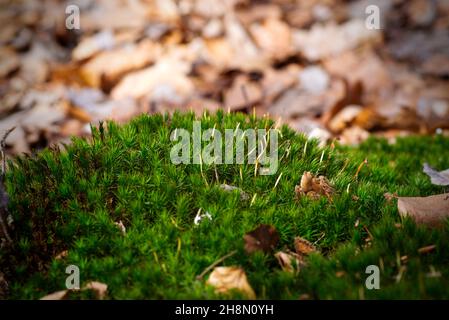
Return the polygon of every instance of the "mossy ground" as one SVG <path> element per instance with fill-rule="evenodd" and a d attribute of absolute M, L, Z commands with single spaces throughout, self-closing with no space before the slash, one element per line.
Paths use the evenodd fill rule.
<path fill-rule="evenodd" d="M 176 128 L 192 128 L 193 115 L 140 116 L 124 127 L 111 123 L 105 125 L 104 130 L 94 130 L 92 140 L 77 139 L 63 151 L 48 149 L 36 155 L 17 158 L 10 164 L 7 176 L 7 190 L 10 196 L 10 211 L 14 219 L 14 248 L 0 253 L 0 265 L 10 284 L 9 298 L 34 299 L 65 288 L 65 267 L 71 263 L 80 267 L 82 285 L 93 279 L 108 284 L 108 299 L 239 298 L 239 293 L 217 296 L 212 288 L 195 278 L 212 262 L 233 250 L 238 253 L 224 261 L 223 265 L 239 265 L 245 269 L 250 283 L 260 299 L 297 299 L 305 294 L 314 299 L 382 299 L 449 298 L 449 224 L 438 230 L 431 230 L 399 217 L 395 203 L 389 204 L 383 196 L 385 192 L 395 192 L 403 196 L 422 196 L 445 192 L 441 187 L 432 186 L 428 178 L 422 172 L 422 163 L 427 162 L 440 169 L 449 168 L 449 139 L 440 136 L 400 138 L 393 146 L 382 140 L 370 139 L 357 148 L 340 147 L 320 149 L 317 145 L 283 126 L 279 144 L 280 165 L 277 174 L 270 176 L 254 176 L 254 165 L 173 165 L 170 160 L 170 133 Z M 258 253 L 248 256 L 243 249 L 243 235 L 261 223 L 273 224 L 281 234 L 280 248 L 293 246 L 293 238 L 298 235 L 315 243 L 321 252 L 309 256 L 307 267 L 296 276 L 282 271 L 273 255 Z M 335 185 L 336 193 L 330 200 L 295 199 L 294 190 L 304 171 L 323 174 Z M 235 128 L 240 121 L 240 128 L 268 128 L 272 123 L 265 119 L 257 120 L 242 114 L 217 114 L 201 118 L 203 128 Z M 378 265 L 381 271 L 380 290 L 365 289 L 366 267 L 372 264 Z M 238 192 L 225 192 L 218 187 L 222 183 L 238 186 L 252 197 L 257 194 L 253 202 L 241 200 Z M 213 219 L 194 226 L 193 219 L 200 208 L 211 213 Z M 435 244 L 437 249 L 427 254 L 418 254 L 418 248 Z M 128 232 L 124 236 L 114 223 L 121 220 Z M 355 177 L 358 167 L 366 157 L 369 162 Z M 54 258 L 64 250 L 68 250 L 68 257 L 61 259 Z M 441 273 L 434 278 L 428 274 L 434 270 Z M 282 176 L 275 189 L 274 184 L 282 172 Z M 71 298 L 87 298 L 84 293 Z M 400 260 L 403 255 L 408 257 L 406 262 Z M 366 242 L 370 232 L 372 239 Z"/>

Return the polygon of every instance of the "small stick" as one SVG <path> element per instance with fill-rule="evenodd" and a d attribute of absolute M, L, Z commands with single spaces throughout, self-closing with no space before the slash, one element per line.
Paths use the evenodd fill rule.
<path fill-rule="evenodd" d="M 236 254 L 237 252 L 237 250 L 235 250 L 231 252 L 220 258 L 213 263 L 204 270 L 201 274 L 196 277 L 197 280 L 202 280 L 203 277 L 211 270 L 226 259 Z"/>

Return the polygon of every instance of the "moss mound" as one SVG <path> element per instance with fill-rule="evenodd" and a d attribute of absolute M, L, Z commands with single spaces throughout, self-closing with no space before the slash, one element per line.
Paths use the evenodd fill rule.
<path fill-rule="evenodd" d="M 255 175 L 254 164 L 193 165 L 174 165 L 170 160 L 170 151 L 175 142 L 170 141 L 170 133 L 177 128 L 192 130 L 194 114 L 141 116 L 124 126 L 108 123 L 93 129 L 93 136 L 91 140 L 76 139 L 62 150 L 48 149 L 35 155 L 16 158 L 9 164 L 6 185 L 10 198 L 9 210 L 14 220 L 13 247 L 0 252 L 0 266 L 9 282 L 9 298 L 34 299 L 65 288 L 66 266 L 73 264 L 80 268 L 82 284 L 94 280 L 108 284 L 107 298 L 118 299 L 191 298 L 195 299 L 240 298 L 239 294 L 217 295 L 212 288 L 195 278 L 212 262 L 233 250 L 238 252 L 222 264 L 243 266 L 258 298 L 293 299 L 304 297 L 324 299 L 449 298 L 449 224 L 439 230 L 431 230 L 400 218 L 395 204 L 388 203 L 383 196 L 386 191 L 405 196 L 422 196 L 444 192 L 441 187 L 432 186 L 422 171 L 423 161 L 443 169 L 449 167 L 449 139 L 441 137 L 412 137 L 400 139 L 392 146 L 384 140 L 370 139 L 358 148 L 336 147 L 318 148 L 316 141 L 308 141 L 285 126 L 279 130 L 279 169 L 275 175 Z M 262 223 L 274 225 L 281 235 L 278 249 L 293 246 L 293 238 L 298 235 L 314 243 L 320 250 L 308 258 L 307 266 L 296 275 L 282 271 L 273 255 L 260 253 L 246 255 L 242 236 Z M 315 200 L 305 197 L 295 200 L 295 188 L 305 170 L 324 175 L 333 183 L 336 192 L 329 200 L 325 197 Z M 240 114 L 203 115 L 200 120 L 203 128 L 268 128 L 274 124 L 269 119 L 256 119 Z M 366 267 L 373 264 L 381 269 L 380 290 L 369 290 L 365 287 Z M 226 192 L 219 187 L 223 183 L 241 188 L 250 196 L 245 201 L 237 191 Z M 212 215 L 212 220 L 206 219 L 196 226 L 194 220 L 199 209 Z M 435 250 L 427 254 L 418 254 L 418 248 L 435 244 Z M 356 176 L 359 166 L 366 157 L 369 161 Z M 115 223 L 121 221 L 126 228 L 125 235 Z M 76 293 L 72 298 L 84 298 L 86 293 Z M 64 250 L 68 256 L 56 258 Z"/>

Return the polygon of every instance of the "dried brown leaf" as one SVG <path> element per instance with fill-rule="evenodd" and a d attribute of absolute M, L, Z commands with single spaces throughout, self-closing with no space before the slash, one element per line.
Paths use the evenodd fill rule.
<path fill-rule="evenodd" d="M 300 271 L 300 267 L 304 264 L 303 257 L 300 255 L 293 252 L 284 252 L 280 251 L 275 254 L 275 256 L 279 263 L 283 271 L 289 272 L 292 273 L 296 273 Z"/>
<path fill-rule="evenodd" d="M 322 196 L 330 197 L 334 192 L 334 190 L 328 179 L 324 176 L 320 176 L 316 177 L 312 173 L 308 172 L 304 172 L 303 176 L 301 178 L 300 185 L 295 186 L 295 194 L 297 199 L 303 196 L 306 196 L 314 200 L 318 199 Z"/>
<path fill-rule="evenodd" d="M 401 216 L 410 216 L 418 224 L 422 224 L 434 227 L 441 225 L 449 216 L 449 193 L 444 193 L 446 194 L 435 195 L 427 197 L 398 197 L 398 210 Z"/>
<path fill-rule="evenodd" d="M 305 239 L 300 237 L 295 237 L 294 242 L 295 250 L 297 254 L 303 255 L 307 255 L 313 252 L 316 252 L 316 248 L 312 243 Z"/>
<path fill-rule="evenodd" d="M 61 252 L 55 257 L 55 260 L 61 260 L 67 257 L 68 256 L 68 252 L 69 251 L 65 250 Z"/>
<path fill-rule="evenodd" d="M 69 291 L 70 290 L 61 290 L 47 295 L 41 298 L 40 300 L 63 300 L 67 295 Z"/>
<path fill-rule="evenodd" d="M 248 254 L 252 253 L 256 251 L 262 251 L 266 253 L 271 252 L 275 248 L 279 241 L 279 235 L 275 227 L 270 225 L 262 224 L 252 231 L 247 233 L 244 237 L 245 245 L 245 249 Z"/>
<path fill-rule="evenodd" d="M 247 295 L 251 300 L 256 298 L 254 291 L 248 282 L 245 272 L 242 268 L 234 266 L 230 267 L 216 267 L 210 275 L 207 284 L 211 285 L 216 288 L 216 292 L 221 293 L 225 293 L 229 291 L 234 289 L 239 291 Z"/>
<path fill-rule="evenodd" d="M 82 290 L 93 290 L 95 293 L 98 299 L 103 299 L 105 296 L 106 295 L 108 286 L 106 284 L 99 282 L 95 281 L 91 281 L 82 288 Z"/>

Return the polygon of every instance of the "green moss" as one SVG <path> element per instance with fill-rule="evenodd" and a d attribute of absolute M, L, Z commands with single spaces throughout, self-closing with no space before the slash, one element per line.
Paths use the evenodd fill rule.
<path fill-rule="evenodd" d="M 238 252 L 223 264 L 243 266 L 258 298 L 295 299 L 305 294 L 312 298 L 326 299 L 393 298 L 449 298 L 449 223 L 441 230 L 430 230 L 400 218 L 395 205 L 387 203 L 382 194 L 389 192 L 413 196 L 441 193 L 443 189 L 432 185 L 422 171 L 422 162 L 428 162 L 441 169 L 449 168 L 449 139 L 441 137 L 412 137 L 400 139 L 392 146 L 384 140 L 370 139 L 358 148 L 341 147 L 320 149 L 314 141 L 308 141 L 285 126 L 281 130 L 279 154 L 280 162 L 278 172 L 271 176 L 254 176 L 254 165 L 173 165 L 170 160 L 170 133 L 176 128 L 191 128 L 195 115 L 169 115 L 141 116 L 122 127 L 112 123 L 94 129 L 91 141 L 76 139 L 62 151 L 48 149 L 34 156 L 22 156 L 11 162 L 7 178 L 7 190 L 10 196 L 10 211 L 14 219 L 14 248 L 0 252 L 0 266 L 10 283 L 10 298 L 34 299 L 65 287 L 65 267 L 71 263 L 80 267 L 82 284 L 94 279 L 108 284 L 108 298 L 119 299 L 189 298 L 207 299 L 239 296 L 217 296 L 212 289 L 194 278 L 214 261 L 233 250 Z M 281 271 L 273 255 L 256 254 L 249 256 L 244 253 L 242 236 L 261 223 L 273 224 L 282 236 L 279 248 L 292 247 L 293 238 L 299 235 L 315 243 L 321 252 L 309 257 L 308 266 L 295 276 Z M 337 192 L 330 201 L 324 198 L 317 201 L 306 199 L 295 200 L 294 188 L 305 170 L 323 174 L 334 184 Z M 203 128 L 236 128 L 267 128 L 273 123 L 266 119 L 257 120 L 240 114 L 204 116 L 201 120 Z M 365 269 L 370 263 L 381 267 L 381 290 L 365 289 Z M 249 200 L 241 200 L 238 192 L 225 192 L 218 187 L 222 183 L 238 186 L 251 196 Z M 213 219 L 194 226 L 193 219 L 200 208 L 211 213 Z M 426 255 L 418 254 L 418 248 L 435 243 L 436 250 Z M 114 223 L 121 220 L 128 231 L 125 237 Z M 355 178 L 358 166 L 366 157 L 369 162 Z M 68 256 L 60 261 L 55 256 L 68 249 Z M 440 277 L 427 276 L 434 269 L 441 273 Z M 409 256 L 406 264 L 400 262 L 400 256 Z M 368 230 L 374 238 L 367 245 Z M 276 180 L 282 172 L 282 176 L 275 189 Z M 89 297 L 75 294 L 74 298 Z M 398 279 L 402 264 L 402 278 Z"/>

